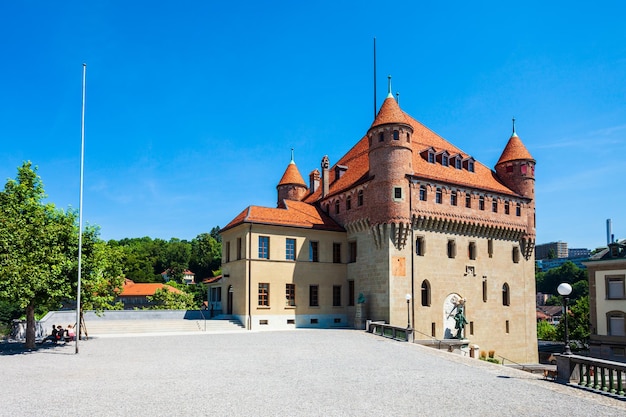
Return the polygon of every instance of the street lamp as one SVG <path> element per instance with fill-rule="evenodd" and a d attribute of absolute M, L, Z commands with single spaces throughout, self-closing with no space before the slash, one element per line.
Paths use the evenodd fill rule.
<path fill-rule="evenodd" d="M 411 329 L 410 314 L 410 301 L 412 297 L 411 294 L 407 293 L 405 297 L 407 302 L 407 318 L 408 320 L 407 329 Z"/>
<path fill-rule="evenodd" d="M 571 355 L 572 353 L 570 347 L 569 341 L 568 322 L 568 314 L 567 309 L 569 300 L 568 296 L 572 293 L 572 288 L 570 284 L 566 283 L 560 283 L 557 289 L 558 293 L 563 297 L 564 312 L 565 320 L 565 344 L 564 355 Z"/>

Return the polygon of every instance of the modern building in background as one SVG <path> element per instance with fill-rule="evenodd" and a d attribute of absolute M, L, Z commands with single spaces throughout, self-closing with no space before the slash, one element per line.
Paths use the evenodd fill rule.
<path fill-rule="evenodd" d="M 544 244 L 537 244 L 535 251 L 535 259 L 540 260 L 554 258 L 567 258 L 569 255 L 567 242 L 558 241 Z"/>
<path fill-rule="evenodd" d="M 594 255 L 585 263 L 589 272 L 590 314 L 591 327 L 590 346 L 590 355 L 594 357 L 626 362 L 626 240 L 610 243 L 607 248 Z"/>
<path fill-rule="evenodd" d="M 221 230 L 223 246 L 222 278 L 210 286 L 221 288 L 221 310 L 238 318 L 248 329 L 284 329 L 302 327 L 362 327 L 366 319 L 379 320 L 401 327 L 412 326 L 416 339 L 451 338 L 456 335 L 453 307 L 464 299 L 467 324 L 464 335 L 472 343 L 519 363 L 537 362 L 534 260 L 535 230 L 535 162 L 514 129 L 493 171 L 401 110 L 391 91 L 364 136 L 333 165 L 325 155 L 320 168 L 311 171 L 307 185 L 292 158 L 277 185 L 277 208 L 248 206 Z"/>

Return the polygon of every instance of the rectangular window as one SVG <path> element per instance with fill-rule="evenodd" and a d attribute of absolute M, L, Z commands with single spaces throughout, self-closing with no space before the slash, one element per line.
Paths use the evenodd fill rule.
<path fill-rule="evenodd" d="M 434 153 L 430 152 L 428 154 L 428 162 L 430 163 L 434 163 L 435 161 L 435 157 Z"/>
<path fill-rule="evenodd" d="M 514 246 L 513 249 L 512 256 L 514 264 L 515 263 L 519 263 L 520 259 L 520 249 L 518 246 Z"/>
<path fill-rule="evenodd" d="M 349 242 L 349 262 L 351 263 L 355 263 L 357 260 L 357 242 L 355 241 L 351 241 L 353 242 Z"/>
<path fill-rule="evenodd" d="M 492 201 L 492 212 L 497 213 L 498 211 L 498 204 L 497 199 L 494 198 Z"/>
<path fill-rule="evenodd" d="M 384 142 L 384 134 L 385 133 L 381 132 L 379 134 L 379 142 Z"/>
<path fill-rule="evenodd" d="M 610 336 L 626 336 L 625 318 L 623 313 L 616 313 L 614 314 L 608 315 L 608 332 Z"/>
<path fill-rule="evenodd" d="M 415 245 L 415 249 L 416 255 L 420 256 L 424 256 L 425 252 L 425 238 L 422 236 L 418 236 L 416 239 Z"/>
<path fill-rule="evenodd" d="M 286 260 L 290 260 L 295 261 L 295 254 L 296 240 L 291 238 L 286 238 Z"/>
<path fill-rule="evenodd" d="M 447 254 L 448 258 L 455 258 L 456 256 L 456 245 L 454 240 L 448 240 L 447 247 Z"/>
<path fill-rule="evenodd" d="M 489 239 L 488 242 L 488 254 L 491 259 L 493 256 L 494 248 L 493 243 L 493 239 Z"/>
<path fill-rule="evenodd" d="M 215 302 L 221 302 L 221 287 L 212 287 L 210 293 L 210 300 L 208 301 Z"/>
<path fill-rule="evenodd" d="M 510 333 L 510 324 L 509 320 L 506 320 L 505 325 L 505 329 L 507 334 Z"/>
<path fill-rule="evenodd" d="M 474 323 L 472 320 L 469 324 L 469 331 L 470 335 L 473 335 L 474 333 Z"/>
<path fill-rule="evenodd" d="M 427 193 L 426 188 L 423 184 L 422 186 L 421 184 L 419 192 L 419 197 L 420 201 L 426 201 L 427 199 Z"/>
<path fill-rule="evenodd" d="M 401 200 L 402 198 L 402 188 L 400 187 L 394 187 L 394 199 L 397 200 Z"/>
<path fill-rule="evenodd" d="M 448 156 L 444 155 L 442 155 L 442 165 L 444 166 L 448 166 Z"/>
<path fill-rule="evenodd" d="M 269 283 L 259 283 L 258 286 L 258 305 L 261 306 L 269 306 Z"/>
<path fill-rule="evenodd" d="M 269 259 L 269 237 L 267 236 L 259 236 L 259 246 L 258 255 L 260 259 Z"/>
<path fill-rule="evenodd" d="M 319 297 L 318 299 L 319 286 L 317 285 L 310 285 L 309 298 L 309 306 L 315 307 L 319 306 Z"/>
<path fill-rule="evenodd" d="M 241 238 L 237 238 L 237 260 L 238 260 L 242 259 L 242 240 Z"/>
<path fill-rule="evenodd" d="M 516 216 L 521 216 L 521 205 L 522 204 L 518 203 L 516 205 Z"/>
<path fill-rule="evenodd" d="M 451 194 L 451 204 L 452 206 L 456 206 L 457 204 L 457 191 L 452 191 Z"/>
<path fill-rule="evenodd" d="M 394 130 L 393 133 L 393 139 L 395 140 L 399 140 L 399 132 L 398 130 Z"/>
<path fill-rule="evenodd" d="M 341 306 L 341 286 L 337 285 L 334 285 L 333 288 L 333 306 Z"/>
<path fill-rule="evenodd" d="M 471 208 L 471 195 L 470 193 L 466 193 L 465 198 L 465 205 L 467 208 Z"/>
<path fill-rule="evenodd" d="M 341 263 L 341 243 L 335 243 L 337 242 L 333 243 L 333 263 Z"/>
<path fill-rule="evenodd" d="M 357 195 L 357 203 L 359 207 L 362 206 L 363 206 L 364 201 L 363 190 L 360 190 Z"/>
<path fill-rule="evenodd" d="M 350 210 L 351 208 L 351 196 L 347 196 L 346 201 L 346 210 Z"/>
<path fill-rule="evenodd" d="M 295 307 L 295 284 L 286 284 L 286 306 L 291 307 Z"/>
<path fill-rule="evenodd" d="M 319 242 L 315 241 L 311 241 L 309 247 L 309 261 L 314 262 L 319 262 L 319 252 L 318 250 Z"/>
<path fill-rule="evenodd" d="M 340 213 L 340 202 L 337 200 L 335 203 L 335 213 L 338 214 Z"/>
<path fill-rule="evenodd" d="M 226 242 L 225 249 L 225 262 L 230 262 L 230 241 L 228 242 Z"/>
<path fill-rule="evenodd" d="M 475 260 L 477 255 L 476 242 L 470 242 L 468 248 L 468 255 L 470 260 Z"/>
<path fill-rule="evenodd" d="M 442 190 L 441 188 L 437 188 L 436 191 L 436 203 L 438 204 L 442 204 Z"/>
<path fill-rule="evenodd" d="M 355 284 L 353 280 L 349 280 L 351 281 L 348 281 L 348 306 L 354 306 L 355 304 Z"/>
<path fill-rule="evenodd" d="M 460 158 L 456 158 L 455 161 L 455 168 L 460 170 L 461 168 L 462 170 L 462 162 Z"/>
<path fill-rule="evenodd" d="M 607 299 L 625 299 L 625 276 L 606 276 Z"/>
<path fill-rule="evenodd" d="M 507 201 L 505 201 L 504 208 L 505 214 L 508 215 L 510 214 L 510 203 Z"/>
<path fill-rule="evenodd" d="M 485 210 L 485 201 L 484 196 L 480 196 L 479 199 L 479 210 Z"/>

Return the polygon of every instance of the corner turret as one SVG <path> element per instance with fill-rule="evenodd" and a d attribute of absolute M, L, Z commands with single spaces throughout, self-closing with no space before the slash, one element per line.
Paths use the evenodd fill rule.
<path fill-rule="evenodd" d="M 283 200 L 301 201 L 306 196 L 308 189 L 293 159 L 293 148 L 292 150 L 292 157 L 280 181 L 277 186 L 278 196 L 278 200 L 277 204 L 279 207 Z"/>

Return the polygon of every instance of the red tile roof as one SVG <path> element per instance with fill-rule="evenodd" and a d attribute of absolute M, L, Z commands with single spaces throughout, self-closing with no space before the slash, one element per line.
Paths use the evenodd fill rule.
<path fill-rule="evenodd" d="M 278 184 L 278 186 L 283 185 L 289 184 L 293 184 L 302 185 L 306 187 L 306 184 L 303 179 L 294 161 L 291 161 L 285 171 L 281 179 Z"/>
<path fill-rule="evenodd" d="M 534 160 L 531 155 L 522 142 L 518 136 L 514 133 L 509 140 L 496 165 L 505 162 L 524 159 L 530 160 Z"/>
<path fill-rule="evenodd" d="M 390 123 L 394 123 L 411 124 L 407 117 L 405 113 L 401 110 L 396 100 L 392 97 L 387 97 L 383 103 L 374 121 L 371 126 L 372 127 Z"/>
<path fill-rule="evenodd" d="M 157 289 L 165 289 L 175 293 L 181 293 L 183 292 L 169 285 L 158 283 L 136 283 L 130 279 L 126 279 L 121 292 L 119 295 L 120 297 L 141 296 L 153 296 Z"/>
<path fill-rule="evenodd" d="M 250 206 L 233 219 L 223 230 L 229 229 L 243 223 L 254 223 L 272 225 L 277 225 L 326 230 L 337 231 L 343 231 L 344 229 L 328 216 L 315 206 L 302 202 L 284 200 L 283 207 L 275 208 L 270 208 L 255 206 Z"/>

